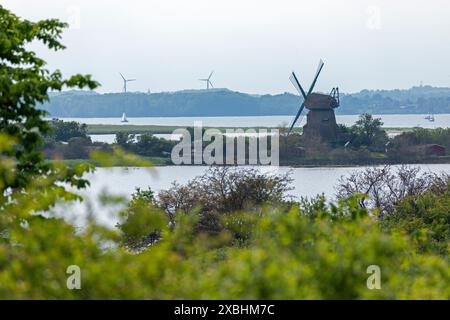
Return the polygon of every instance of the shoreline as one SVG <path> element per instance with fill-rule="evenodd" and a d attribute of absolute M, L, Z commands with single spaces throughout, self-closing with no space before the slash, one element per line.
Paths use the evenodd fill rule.
<path fill-rule="evenodd" d="M 352 162 L 354 163 L 346 162 L 341 163 L 324 160 L 309 160 L 319 162 L 314 164 L 310 163 L 300 163 L 280 161 L 279 167 L 306 168 L 312 168 L 335 167 L 343 168 L 350 167 L 375 166 L 390 165 L 416 165 L 439 164 L 450 164 L 450 156 L 443 157 L 432 157 L 417 159 L 410 159 L 402 161 L 391 161 L 384 159 L 368 159 L 368 161 Z M 202 166 L 209 166 L 205 164 L 196 165 L 192 164 L 175 165 L 170 162 L 170 158 L 158 157 L 141 157 L 146 161 L 150 162 L 156 167 L 179 166 L 179 167 Z M 69 166 L 72 165 L 77 165 L 83 163 L 88 163 L 98 168 L 107 167 L 98 164 L 97 162 L 91 159 L 67 159 L 63 160 L 46 160 L 51 162 L 60 161 Z M 136 166 L 130 166 L 124 163 L 122 166 L 120 163 L 113 167 L 138 167 Z M 256 166 L 267 167 L 264 165 L 249 165 L 247 164 L 243 166 Z M 237 165 L 219 165 L 222 166 L 229 166 L 233 167 Z"/>
<path fill-rule="evenodd" d="M 107 124 L 87 124 L 87 133 L 90 135 L 94 134 L 97 135 L 101 135 L 114 134 L 118 132 L 126 132 L 132 134 L 141 134 L 145 133 L 158 134 L 171 134 L 175 129 L 180 129 L 193 128 L 189 126 L 173 126 L 151 125 L 130 125 L 126 124 L 122 125 L 114 124 L 113 125 Z M 272 129 L 280 129 L 283 127 L 269 127 L 265 126 L 249 127 L 222 127 L 217 128 L 209 126 L 210 127 L 206 126 L 202 129 L 207 129 L 212 128 L 217 129 L 223 132 L 228 129 L 234 130 L 239 129 L 247 130 L 250 129 L 258 130 L 263 129 L 269 130 Z M 382 127 L 388 134 L 399 134 L 404 132 L 408 132 L 412 131 L 415 127 Z M 302 133 L 302 128 L 294 128 L 293 131 L 294 132 Z"/>

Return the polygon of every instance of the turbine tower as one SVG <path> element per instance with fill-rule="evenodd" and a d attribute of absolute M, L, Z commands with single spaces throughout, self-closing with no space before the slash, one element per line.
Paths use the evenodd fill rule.
<path fill-rule="evenodd" d="M 127 83 L 132 81 L 136 81 L 136 79 L 127 79 L 120 73 L 119 73 L 122 78 L 124 83 L 123 88 L 123 92 L 126 93 L 127 91 Z"/>
<path fill-rule="evenodd" d="M 203 81 L 206 82 L 206 89 L 209 90 L 211 86 L 211 88 L 213 88 L 213 84 L 212 84 L 211 80 L 210 80 L 214 72 L 213 70 L 208 77 L 208 78 L 203 79 L 199 79 L 199 81 Z"/>

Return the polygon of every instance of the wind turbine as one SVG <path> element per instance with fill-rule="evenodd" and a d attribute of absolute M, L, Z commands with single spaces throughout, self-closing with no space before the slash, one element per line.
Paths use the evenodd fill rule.
<path fill-rule="evenodd" d="M 203 79 L 199 79 L 199 81 L 203 81 L 206 82 L 206 89 L 209 90 L 210 86 L 213 88 L 213 84 L 212 84 L 211 80 L 210 80 L 214 72 L 213 70 L 208 77 L 208 78 Z"/>
<path fill-rule="evenodd" d="M 136 79 L 127 79 L 120 73 L 119 73 L 123 80 L 124 84 L 123 88 L 123 92 L 126 93 L 127 91 L 127 83 L 132 81 L 136 81 Z"/>

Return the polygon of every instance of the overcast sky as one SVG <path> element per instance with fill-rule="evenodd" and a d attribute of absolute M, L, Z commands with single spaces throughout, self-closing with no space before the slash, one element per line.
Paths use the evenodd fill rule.
<path fill-rule="evenodd" d="M 129 83 L 129 91 L 145 91 L 149 89 L 153 92 L 203 88 L 204 84 L 197 80 L 216 70 L 212 80 L 215 86 L 250 93 L 278 93 L 294 91 L 288 79 L 290 71 L 295 70 L 303 84 L 308 87 L 320 57 L 326 63 L 317 85 L 318 90 L 328 92 L 332 86 L 339 85 L 343 92 L 354 92 L 363 89 L 382 89 L 407 88 L 422 83 L 437 86 L 450 86 L 450 0 L 316 0 L 312 1 L 286 0 L 59 0 L 0 0 L 1 4 L 22 17 L 33 20 L 52 17 L 71 23 L 71 28 L 64 32 L 63 42 L 69 49 L 55 54 L 37 46 L 33 46 L 48 62 L 51 69 L 59 68 L 66 75 L 80 72 L 92 74 L 102 85 L 100 92 L 119 92 L 123 87 L 118 71 L 130 78 L 137 78 L 137 82 Z"/>

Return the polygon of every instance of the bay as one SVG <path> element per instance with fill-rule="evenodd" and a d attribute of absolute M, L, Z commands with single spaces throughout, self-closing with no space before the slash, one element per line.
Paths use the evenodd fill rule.
<path fill-rule="evenodd" d="M 77 224 L 83 224 L 83 220 L 86 216 L 86 212 L 90 210 L 93 216 L 101 223 L 112 227 L 119 221 L 116 215 L 117 211 L 123 208 L 123 204 L 103 206 L 99 198 L 105 193 L 130 199 L 136 188 L 146 189 L 149 187 L 156 193 L 171 186 L 173 182 L 184 184 L 195 177 L 204 174 L 208 167 L 204 166 L 164 166 L 166 167 L 138 168 L 133 167 L 125 168 L 97 168 L 95 172 L 85 176 L 90 182 L 90 187 L 78 192 L 86 200 L 82 202 L 73 202 L 69 204 L 60 205 L 55 209 L 58 214 L 69 218 Z M 288 194 L 296 199 L 303 197 L 312 197 L 322 193 L 331 201 L 335 196 L 335 188 L 340 177 L 347 175 L 354 171 L 363 170 L 367 167 L 326 167 L 304 168 L 276 167 L 266 167 L 260 166 L 256 168 L 262 172 L 277 174 L 282 174 L 290 172 L 293 179 L 292 189 Z M 420 166 L 421 170 L 438 173 L 443 172 L 450 174 L 450 164 L 425 164 Z"/>
<path fill-rule="evenodd" d="M 68 121 L 75 121 L 87 124 L 132 125 L 149 125 L 172 126 L 193 126 L 195 121 L 201 121 L 203 126 L 223 128 L 224 127 L 276 127 L 284 124 L 287 125 L 291 123 L 293 119 L 292 115 L 284 116 L 254 116 L 232 117 L 152 117 L 128 118 L 128 123 L 122 123 L 120 118 L 61 118 L 61 120 Z M 412 127 L 435 128 L 441 127 L 447 129 L 450 125 L 450 114 L 439 114 L 435 115 L 435 122 L 431 122 L 424 118 L 428 115 L 422 114 L 391 114 L 387 115 L 373 115 L 382 119 L 384 127 L 412 128 Z M 336 115 L 337 122 L 349 126 L 355 123 L 359 115 Z M 304 125 L 307 117 L 303 116 L 296 126 Z"/>

